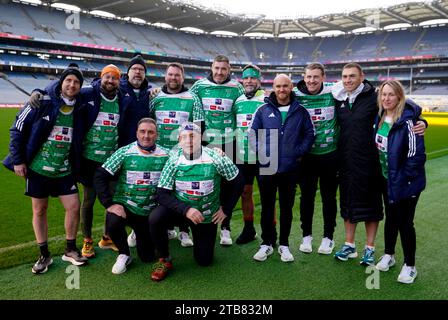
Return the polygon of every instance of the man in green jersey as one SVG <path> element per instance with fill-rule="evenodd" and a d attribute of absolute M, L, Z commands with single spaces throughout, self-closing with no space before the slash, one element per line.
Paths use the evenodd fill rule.
<path fill-rule="evenodd" d="M 195 244 L 193 251 L 194 257 L 198 264 L 202 266 L 210 265 L 213 260 L 215 242 L 217 231 L 217 224 L 222 222 L 233 209 L 241 194 L 243 186 L 243 179 L 238 169 L 227 156 L 223 155 L 212 149 L 201 146 L 201 130 L 196 124 L 187 122 L 182 125 L 179 140 L 181 148 L 171 155 L 162 172 L 158 186 L 157 199 L 160 205 L 151 214 L 149 218 L 150 232 L 152 240 L 159 255 L 159 260 L 154 266 L 150 278 L 155 281 L 163 280 L 172 266 L 168 248 L 168 237 L 166 231 L 167 226 L 180 220 L 189 221 Z M 229 192 L 220 197 L 221 176 L 228 181 L 231 187 Z"/>
<path fill-rule="evenodd" d="M 132 260 L 127 240 L 126 226 L 130 226 L 135 231 L 137 251 L 138 255 L 143 262 L 151 262 L 155 256 L 148 223 L 148 217 L 157 204 L 155 198 L 157 186 L 161 172 L 168 158 L 169 149 L 156 145 L 157 129 L 156 122 L 150 118 L 144 118 L 139 121 L 137 129 L 137 141 L 119 149 L 110 157 L 104 163 L 96 172 L 94 181 L 100 201 L 107 210 L 106 224 L 109 235 L 119 251 L 119 253 L 111 273 L 118 274 L 124 273 Z M 109 183 L 115 176 L 119 178 L 114 195 L 110 192 Z"/>
<path fill-rule="evenodd" d="M 258 179 L 258 169 L 255 152 L 248 146 L 248 140 L 247 131 L 251 124 L 254 113 L 264 102 L 265 92 L 261 87 L 261 71 L 256 65 L 248 65 L 243 68 L 242 81 L 245 93 L 238 98 L 235 103 L 236 125 L 235 135 L 236 139 L 236 164 L 244 178 L 244 189 L 241 198 L 244 226 L 243 230 L 236 240 L 236 244 L 245 244 L 255 240 L 256 233 L 253 222 L 254 214 L 253 185 L 255 177 Z"/>
<path fill-rule="evenodd" d="M 160 91 L 150 102 L 150 116 L 156 120 L 158 128 L 158 137 L 157 144 L 165 147 L 171 149 L 178 144 L 178 131 L 181 125 L 187 121 L 194 122 L 201 127 L 204 121 L 204 113 L 201 102 L 197 96 L 187 89 L 184 85 L 184 68 L 182 64 L 174 62 L 169 64 L 166 70 L 165 79 L 165 84 Z M 179 227 L 179 233 L 178 237 L 183 247 L 189 247 L 194 245 L 188 233 L 188 225 L 184 224 Z M 176 237 L 176 232 L 171 225 L 168 230 L 170 235 Z"/>
<path fill-rule="evenodd" d="M 211 74 L 206 78 L 196 81 L 190 90 L 200 98 L 205 114 L 205 127 L 204 140 L 212 145 L 221 148 L 235 163 L 235 153 L 234 132 L 236 119 L 235 114 L 235 100 L 245 92 L 241 84 L 237 81 L 230 78 L 231 68 L 229 59 L 225 56 L 219 55 L 215 57 L 211 67 Z M 232 245 L 232 239 L 230 233 L 230 225 L 231 213 L 221 225 L 221 245 Z M 228 187 L 224 181 L 223 189 L 227 190 Z"/>
<path fill-rule="evenodd" d="M 302 159 L 298 176 L 301 191 L 300 210 L 300 216 L 303 239 L 299 250 L 306 253 L 312 252 L 312 226 L 314 210 L 314 206 L 318 183 L 320 187 L 324 225 L 323 237 L 317 252 L 324 254 L 331 254 L 334 247 L 333 235 L 336 224 L 337 205 L 336 200 L 336 195 L 338 184 L 337 176 L 338 172 L 337 143 L 339 135 L 339 128 L 335 111 L 335 102 L 331 90 L 331 84 L 325 82 L 325 70 L 323 65 L 319 63 L 310 63 L 305 68 L 304 79 L 298 83 L 294 91 L 299 101 L 309 113 L 315 129 L 315 140 L 310 151 Z"/>
<path fill-rule="evenodd" d="M 81 167 L 79 176 L 79 180 L 83 185 L 83 199 L 81 207 L 81 214 L 82 230 L 84 238 L 84 242 L 82 250 L 82 255 L 89 258 L 95 257 L 92 235 L 93 209 L 96 197 L 96 192 L 93 186 L 93 176 L 97 168 L 118 149 L 118 135 L 119 127 L 124 125 L 119 121 L 122 111 L 120 104 L 121 95 L 118 90 L 121 71 L 114 65 L 107 65 L 102 70 L 100 79 L 95 79 L 90 86 L 82 89 L 81 94 L 84 100 L 83 105 L 82 114 L 85 120 L 81 136 L 83 148 L 80 161 Z"/>
<path fill-rule="evenodd" d="M 73 173 L 75 154 L 79 151 L 80 147 L 76 145 L 76 137 L 79 133 L 79 126 L 82 120 L 79 116 L 80 90 L 83 80 L 82 74 L 78 68 L 70 67 L 64 70 L 59 81 L 52 83 L 43 93 L 42 107 L 35 109 L 28 104 L 19 112 L 11 129 L 10 153 L 4 162 L 5 166 L 14 171 L 16 175 L 26 178 L 26 190 L 25 194 L 31 197 L 33 214 L 33 227 L 40 250 L 40 257 L 31 269 L 34 274 L 45 273 L 53 261 L 48 248 L 48 233 L 47 212 L 49 196 L 58 197 L 65 209 L 66 248 L 61 259 L 78 266 L 86 264 L 88 259 L 82 256 L 76 246 L 76 235 L 78 230 L 80 205 L 78 191 Z"/>

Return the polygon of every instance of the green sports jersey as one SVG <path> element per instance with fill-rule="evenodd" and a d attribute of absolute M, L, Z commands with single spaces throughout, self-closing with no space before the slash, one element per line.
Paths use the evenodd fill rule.
<path fill-rule="evenodd" d="M 298 98 L 299 102 L 304 106 L 309 113 L 315 129 L 315 140 L 310 151 L 311 154 L 317 155 L 330 153 L 336 150 L 339 136 L 339 126 L 337 120 L 335 106 L 335 101 L 331 92 L 331 83 L 324 83 L 323 89 L 319 94 L 313 95 L 308 95 L 303 93 L 295 87 L 294 92 Z"/>
<path fill-rule="evenodd" d="M 379 155 L 382 171 L 383 176 L 387 179 L 388 179 L 388 159 L 387 161 L 388 155 L 387 151 L 388 149 L 388 135 L 391 129 L 391 124 L 385 121 L 381 124 L 381 126 L 378 130 L 375 137 L 375 141 L 377 148 L 379 152 Z"/>
<path fill-rule="evenodd" d="M 112 101 L 108 99 L 101 94 L 101 100 L 100 109 L 96 119 L 93 125 L 88 132 L 83 142 L 83 156 L 87 159 L 102 163 L 116 151 L 118 147 L 118 131 L 117 127 L 119 120 L 119 110 L 118 99 L 117 95 Z"/>
<path fill-rule="evenodd" d="M 196 95 L 188 91 L 183 92 L 176 94 L 168 94 L 162 91 L 150 102 L 150 116 L 156 120 L 158 129 L 158 137 L 157 144 L 169 148 L 171 148 L 178 143 L 178 128 L 185 122 L 204 121 L 204 112 L 202 108 L 201 102 Z"/>
<path fill-rule="evenodd" d="M 48 177 L 57 178 L 71 174 L 71 166 L 69 161 L 69 157 L 73 136 L 73 106 L 63 105 L 60 109 L 56 119 L 55 124 L 46 142 L 41 147 L 32 161 L 29 167 L 34 171 L 40 174 Z"/>
<path fill-rule="evenodd" d="M 169 157 L 169 150 L 161 146 L 157 146 L 154 152 L 150 153 L 143 151 L 137 146 L 137 141 L 130 144 L 119 149 L 109 158 L 105 162 L 102 167 L 112 175 L 119 174 L 116 189 L 113 197 L 113 201 L 124 206 L 133 213 L 138 215 L 145 216 L 149 215 L 151 210 L 156 206 L 155 198 L 157 187 L 162 170 Z"/>
<path fill-rule="evenodd" d="M 204 218 L 203 223 L 211 223 L 213 214 L 218 211 L 220 204 L 220 188 L 221 176 L 228 180 L 234 179 L 238 173 L 238 169 L 227 156 L 222 156 L 212 149 L 206 147 L 202 147 L 202 155 L 198 159 L 192 160 L 187 160 L 183 154 L 181 149 L 171 155 L 161 175 L 158 187 L 174 191 L 175 197 L 185 203 L 201 212 Z"/>
<path fill-rule="evenodd" d="M 255 163 L 256 157 L 255 152 L 250 149 L 248 140 L 247 131 L 250 126 L 255 112 L 264 102 L 265 94 L 264 90 L 259 89 L 252 98 L 248 99 L 245 94 L 241 95 L 235 102 L 236 124 L 236 144 L 237 148 L 236 151 L 238 159 L 247 163 Z"/>
<path fill-rule="evenodd" d="M 282 106 L 278 107 L 279 110 L 281 114 L 282 121 L 282 125 L 284 124 L 288 114 L 290 107 L 290 105 L 286 106 Z"/>
<path fill-rule="evenodd" d="M 233 131 L 235 128 L 235 111 L 234 104 L 238 97 L 244 94 L 244 88 L 237 80 L 231 80 L 223 84 L 217 84 L 205 78 L 195 82 L 190 91 L 197 95 L 201 100 L 205 116 L 205 124 L 206 130 L 205 135 L 205 139 L 211 142 L 215 141 L 218 143 L 227 143 L 233 141 Z"/>

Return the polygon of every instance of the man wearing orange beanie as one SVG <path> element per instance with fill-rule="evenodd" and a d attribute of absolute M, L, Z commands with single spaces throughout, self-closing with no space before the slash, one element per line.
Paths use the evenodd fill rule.
<path fill-rule="evenodd" d="M 85 120 L 84 125 L 80 139 L 82 139 L 82 150 L 80 154 L 81 158 L 79 162 L 81 167 L 79 171 L 78 180 L 83 184 L 84 190 L 83 200 L 81 206 L 81 220 L 84 243 L 82 250 L 83 257 L 91 258 L 95 256 L 92 235 L 93 207 L 97 196 L 96 191 L 93 186 L 93 177 L 95 170 L 103 164 L 106 159 L 118 149 L 118 137 L 121 125 L 120 118 L 122 114 L 122 107 L 120 103 L 121 98 L 118 89 L 121 72 L 117 66 L 110 64 L 103 68 L 101 74 L 101 79 L 94 79 L 89 87 L 83 88 L 81 92 L 83 99 L 83 115 Z M 106 238 L 100 241 L 100 246 L 104 248 L 116 249 L 112 242 Z"/>

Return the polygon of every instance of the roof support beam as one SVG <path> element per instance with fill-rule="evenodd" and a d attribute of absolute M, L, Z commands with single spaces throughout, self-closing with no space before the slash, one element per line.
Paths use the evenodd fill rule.
<path fill-rule="evenodd" d="M 399 20 L 399 21 L 407 23 L 411 25 L 416 25 L 412 21 L 407 19 L 400 15 L 392 12 L 390 11 L 386 8 L 379 8 L 380 12 L 385 14 L 389 16 Z"/>
<path fill-rule="evenodd" d="M 113 1 L 109 3 L 104 4 L 96 7 L 94 7 L 90 10 L 100 10 L 110 7 L 126 2 L 129 2 L 125 0 L 119 0 L 117 1 Z"/>
<path fill-rule="evenodd" d="M 256 28 L 264 22 L 263 20 L 259 20 L 257 23 L 247 29 L 242 32 L 242 34 L 248 33 L 249 32 Z"/>
<path fill-rule="evenodd" d="M 304 31 L 308 34 L 310 35 L 313 33 L 301 23 L 298 20 L 296 21 L 291 22 L 296 26 L 300 28 L 300 29 Z"/>
<path fill-rule="evenodd" d="M 426 6 L 427 7 L 431 10 L 441 15 L 446 18 L 448 18 L 448 13 L 441 8 L 432 4 L 433 3 L 430 3 L 426 4 Z"/>

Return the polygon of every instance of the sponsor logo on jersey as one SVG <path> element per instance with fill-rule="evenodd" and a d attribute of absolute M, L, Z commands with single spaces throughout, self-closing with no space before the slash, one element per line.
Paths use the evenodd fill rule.
<path fill-rule="evenodd" d="M 200 182 L 192 182 L 191 184 L 191 188 L 194 189 L 199 189 L 200 187 Z"/>
<path fill-rule="evenodd" d="M 222 104 L 222 99 L 215 99 L 215 104 L 220 105 Z"/>
<path fill-rule="evenodd" d="M 63 127 L 62 130 L 62 134 L 65 135 L 69 133 L 69 128 L 65 127 Z"/>
<path fill-rule="evenodd" d="M 109 112 L 108 116 L 109 120 L 115 120 L 115 118 L 114 114 L 110 114 Z"/>
<path fill-rule="evenodd" d="M 175 118 L 176 116 L 176 112 L 174 111 L 170 111 L 169 114 L 170 119 L 171 118 Z"/>

